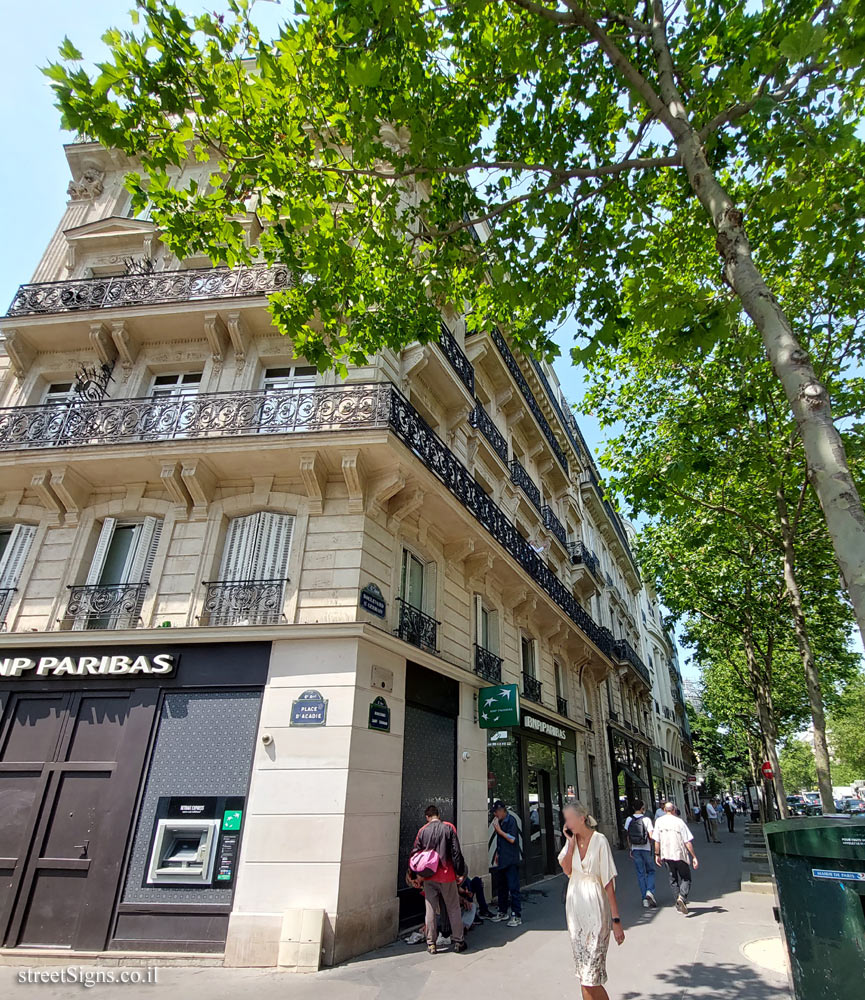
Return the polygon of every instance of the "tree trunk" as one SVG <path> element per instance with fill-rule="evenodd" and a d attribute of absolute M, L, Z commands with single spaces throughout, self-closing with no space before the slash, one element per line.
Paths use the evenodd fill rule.
<path fill-rule="evenodd" d="M 803 665 L 813 724 L 815 765 L 823 813 L 828 814 L 835 811 L 832 789 L 830 762 L 826 732 L 826 725 L 819 671 L 810 641 L 796 572 L 795 551 L 786 498 L 780 487 L 776 492 L 776 503 L 784 549 L 784 571 L 785 585 L 793 616 L 795 633 Z"/>
<path fill-rule="evenodd" d="M 786 795 L 776 747 L 777 739 L 777 730 L 772 716 L 770 696 L 757 665 L 756 651 L 747 632 L 743 639 L 752 691 L 755 698 L 758 717 L 764 740 L 767 758 L 773 770 L 778 810 L 784 820 L 788 818 Z"/>
<path fill-rule="evenodd" d="M 658 89 L 662 107 L 649 107 L 654 114 L 661 110 L 661 119 L 673 139 L 693 191 L 709 217 L 717 235 L 716 246 L 724 264 L 724 276 L 759 331 L 772 368 L 782 384 L 799 431 L 807 459 L 809 479 L 820 502 L 841 574 L 853 605 L 862 638 L 865 644 L 865 512 L 848 464 L 842 439 L 833 421 L 828 395 L 815 373 L 811 360 L 797 339 L 788 320 L 754 262 L 743 223 L 744 213 L 736 207 L 708 164 L 700 137 L 694 128 L 678 88 L 666 34 L 666 18 L 661 0 L 652 0 L 652 45 L 658 70 Z M 611 56 L 613 63 L 622 72 L 621 60 Z"/>

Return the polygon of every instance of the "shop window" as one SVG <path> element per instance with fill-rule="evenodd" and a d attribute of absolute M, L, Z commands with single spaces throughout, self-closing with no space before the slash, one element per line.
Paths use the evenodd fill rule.
<path fill-rule="evenodd" d="M 149 516 L 139 523 L 121 522 L 114 518 L 108 517 L 103 520 L 92 559 L 83 587 L 74 587 L 70 608 L 73 629 L 96 629 L 136 627 L 142 606 L 162 528 L 162 519 Z"/>
<path fill-rule="evenodd" d="M 17 524 L 13 526 L 0 528 L 0 629 L 5 627 L 6 614 L 11 604 L 24 562 L 29 552 L 36 530 L 35 525 Z"/>
<path fill-rule="evenodd" d="M 150 394 L 152 398 L 161 398 L 171 396 L 193 396 L 198 393 L 202 378 L 202 372 L 179 373 L 165 374 L 155 376 L 152 385 Z"/>

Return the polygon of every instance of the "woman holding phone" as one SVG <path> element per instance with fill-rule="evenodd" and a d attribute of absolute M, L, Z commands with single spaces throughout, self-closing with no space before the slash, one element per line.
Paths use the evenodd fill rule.
<path fill-rule="evenodd" d="M 566 900 L 566 916 L 583 1000 L 610 1000 L 603 984 L 607 981 L 606 960 L 611 927 L 616 941 L 620 946 L 625 939 L 619 915 L 614 883 L 617 873 L 610 845 L 604 835 L 596 831 L 597 822 L 580 802 L 569 802 L 564 809 L 566 843 L 558 857 L 562 869 L 569 878 Z"/>

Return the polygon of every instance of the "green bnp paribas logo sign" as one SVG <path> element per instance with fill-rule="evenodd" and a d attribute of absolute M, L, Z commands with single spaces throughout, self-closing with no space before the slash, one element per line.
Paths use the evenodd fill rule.
<path fill-rule="evenodd" d="M 492 729 L 519 725 L 520 721 L 519 696 L 518 686 L 514 684 L 504 684 L 491 687 L 480 688 L 478 695 L 478 716 L 480 728 Z"/>

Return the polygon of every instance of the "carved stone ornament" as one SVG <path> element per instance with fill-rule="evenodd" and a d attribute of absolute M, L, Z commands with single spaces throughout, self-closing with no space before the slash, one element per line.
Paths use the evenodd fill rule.
<path fill-rule="evenodd" d="M 102 194 L 105 171 L 92 167 L 84 170 L 79 179 L 70 181 L 67 190 L 68 197 L 73 200 L 91 200 Z"/>

